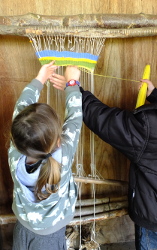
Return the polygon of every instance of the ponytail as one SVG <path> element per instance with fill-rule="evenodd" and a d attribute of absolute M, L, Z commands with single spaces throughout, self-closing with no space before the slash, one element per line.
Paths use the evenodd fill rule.
<path fill-rule="evenodd" d="M 41 168 L 38 179 L 35 189 L 35 194 L 37 198 L 37 199 L 42 200 L 47 198 L 53 193 L 57 192 L 57 191 L 59 187 L 59 183 L 61 178 L 60 169 L 60 165 L 53 157 L 49 157 L 47 160 L 47 161 Z M 43 192 L 43 187 L 45 187 L 45 191 L 47 192 Z"/>

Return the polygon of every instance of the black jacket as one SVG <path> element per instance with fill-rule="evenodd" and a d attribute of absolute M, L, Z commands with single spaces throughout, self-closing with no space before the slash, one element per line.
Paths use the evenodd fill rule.
<path fill-rule="evenodd" d="M 129 215 L 134 222 L 140 226 L 153 231 L 157 231 L 157 89 L 154 89 L 150 96 L 146 99 L 152 103 L 144 105 L 136 109 L 132 112 L 115 107 L 110 107 L 104 104 L 88 91 L 81 89 L 83 101 L 83 116 L 84 122 L 87 126 L 90 129 L 103 140 L 108 143 L 121 152 L 131 161 L 129 179 L 129 191 L 128 195 L 129 203 Z"/>

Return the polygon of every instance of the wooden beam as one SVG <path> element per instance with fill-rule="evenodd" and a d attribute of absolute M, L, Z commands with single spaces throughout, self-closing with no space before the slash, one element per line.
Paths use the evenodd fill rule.
<path fill-rule="evenodd" d="M 95 202 L 95 205 L 100 204 L 108 203 L 112 203 L 126 201 L 128 200 L 128 198 L 125 194 L 125 196 L 113 197 L 105 197 L 93 199 L 94 198 L 83 199 L 77 200 L 76 203 L 75 207 L 77 207 L 82 206 L 80 207 L 86 206 L 90 206 L 94 204 Z"/>
<path fill-rule="evenodd" d="M 15 223 L 17 219 L 16 218 L 14 214 L 9 214 L 5 215 L 0 215 L 0 225 L 7 224 Z"/>
<path fill-rule="evenodd" d="M 73 28 L 80 27 L 84 27 L 99 28 L 112 29 L 133 28 L 152 27 L 156 27 L 157 25 L 157 15 L 147 14 L 142 13 L 138 14 L 81 14 L 75 15 L 55 16 L 43 15 L 31 13 L 29 13 L 24 15 L 10 16 L 0 16 L 0 25 L 13 26 L 21 27 L 32 26 L 47 26 L 51 24 L 54 27 L 75 27 Z"/>
<path fill-rule="evenodd" d="M 125 208 L 129 207 L 128 206 L 128 201 L 123 201 L 119 202 L 109 203 L 99 204 L 94 206 L 94 202 L 93 205 L 88 206 L 84 206 L 82 207 L 81 205 L 81 210 L 78 206 L 75 210 L 75 216 L 73 217 L 79 217 L 81 214 L 81 217 L 90 215 L 93 216 L 94 216 L 94 210 L 96 215 L 97 214 L 98 214 L 111 211 L 118 210 Z"/>
<path fill-rule="evenodd" d="M 142 14 L 85 14 L 66 16 L 48 16 L 30 13 L 25 15 L 13 16 L 0 16 L 0 35 L 7 35 L 28 36 L 28 34 L 41 35 L 45 35 L 49 34 L 54 35 L 60 34 L 61 35 L 68 35 L 85 37 L 122 38 L 132 37 L 157 36 L 157 15 L 146 14 L 140 13 Z"/>
<path fill-rule="evenodd" d="M 87 183 L 94 184 L 98 184 L 109 185 L 120 186 L 124 186 L 128 185 L 128 182 L 124 181 L 113 180 L 101 179 L 103 180 L 93 178 L 81 177 L 74 177 L 74 180 L 77 182 L 79 182 L 87 184 Z"/>
<path fill-rule="evenodd" d="M 68 224 L 72 226 L 76 225 L 80 225 L 81 222 L 81 225 L 84 225 L 92 222 L 95 221 L 95 222 L 100 221 L 107 219 L 112 219 L 118 217 L 120 217 L 124 215 L 128 214 L 128 210 L 125 208 L 123 209 L 117 210 L 101 213 L 95 215 L 95 217 L 92 215 L 85 216 L 81 217 L 81 221 L 80 221 L 80 217 L 76 217 Z"/>

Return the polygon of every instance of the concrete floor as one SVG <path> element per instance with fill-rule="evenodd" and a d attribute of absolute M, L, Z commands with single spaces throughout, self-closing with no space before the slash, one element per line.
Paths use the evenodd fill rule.
<path fill-rule="evenodd" d="M 135 250 L 135 243 L 133 242 L 128 242 L 124 243 L 110 244 L 105 245 L 101 245 L 101 250 Z"/>

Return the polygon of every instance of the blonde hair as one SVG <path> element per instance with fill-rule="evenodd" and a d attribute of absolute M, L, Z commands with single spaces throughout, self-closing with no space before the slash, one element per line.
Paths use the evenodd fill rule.
<path fill-rule="evenodd" d="M 60 120 L 53 108 L 46 104 L 42 103 L 36 103 L 27 107 L 21 112 L 16 116 L 12 123 L 11 130 L 11 139 L 18 151 L 27 156 L 29 156 L 38 160 L 44 160 L 40 172 L 35 189 L 35 194 L 38 200 L 42 200 L 47 198 L 51 193 L 55 193 L 58 189 L 61 176 L 60 173 L 60 164 L 52 157 L 47 158 L 47 154 L 55 152 L 58 147 L 58 142 L 61 141 L 61 135 L 62 131 L 61 124 Z M 46 192 L 42 192 L 43 187 L 45 186 Z"/>

